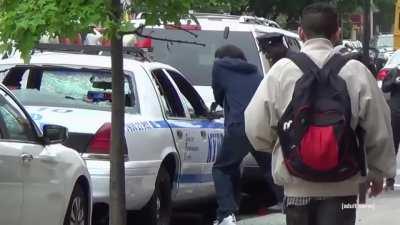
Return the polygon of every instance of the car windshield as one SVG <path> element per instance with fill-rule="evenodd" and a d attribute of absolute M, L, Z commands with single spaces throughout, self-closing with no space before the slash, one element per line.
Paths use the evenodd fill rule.
<path fill-rule="evenodd" d="M 184 44 L 161 41 L 153 41 L 153 51 L 151 54 L 155 60 L 168 64 L 180 70 L 190 81 L 193 85 L 204 86 L 211 86 L 211 75 L 214 58 L 214 54 L 216 49 L 226 44 L 234 44 L 241 48 L 244 52 L 249 62 L 254 64 L 258 67 L 259 71 L 263 71 L 255 40 L 251 32 L 241 32 L 231 31 L 227 40 L 224 37 L 224 31 L 191 31 L 199 36 L 196 38 L 184 31 L 179 30 L 157 29 L 145 29 L 144 34 L 149 34 L 154 37 L 185 41 L 193 41 L 205 44 L 206 47 L 189 44 Z"/>
<path fill-rule="evenodd" d="M 389 35 L 390 36 L 379 36 L 377 42 L 377 47 L 380 48 L 389 48 L 387 47 L 392 48 L 393 46 L 393 36 Z"/>
<path fill-rule="evenodd" d="M 69 107 L 74 108 L 79 108 L 111 111 L 111 72 L 104 70 L 86 70 L 63 68 L 57 68 L 25 67 L 18 66 L 2 72 L 0 76 L 2 83 L 12 90 L 24 105 L 31 106 Z M 125 86 L 126 106 L 127 110 L 132 111 L 136 110 L 135 102 L 133 98 L 132 86 L 129 78 L 125 75 Z"/>

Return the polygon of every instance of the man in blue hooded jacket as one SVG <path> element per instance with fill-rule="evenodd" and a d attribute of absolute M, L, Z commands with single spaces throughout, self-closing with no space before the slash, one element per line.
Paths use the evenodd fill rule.
<path fill-rule="evenodd" d="M 217 220 L 214 225 L 235 225 L 236 221 L 234 213 L 238 212 L 239 197 L 240 193 L 239 188 L 240 184 L 240 165 L 244 157 L 250 152 L 255 152 L 245 134 L 244 115 L 244 111 L 263 78 L 259 73 L 257 67 L 247 62 L 247 60 L 242 50 L 234 45 L 227 45 L 219 48 L 215 53 L 215 60 L 212 73 L 212 86 L 216 103 L 224 108 L 225 124 L 225 134 L 222 147 L 218 155 L 213 168 L 213 175 L 216 191 L 218 207 L 217 212 Z"/>

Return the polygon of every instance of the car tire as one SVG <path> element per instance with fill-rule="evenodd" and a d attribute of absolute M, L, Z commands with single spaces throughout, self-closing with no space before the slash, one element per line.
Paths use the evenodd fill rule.
<path fill-rule="evenodd" d="M 172 189 L 170 176 L 167 170 L 163 167 L 161 167 L 158 174 L 156 181 L 155 190 L 150 200 L 145 207 L 141 210 L 140 215 L 140 223 L 144 225 L 169 225 L 170 223 L 172 211 L 171 190 Z"/>
<path fill-rule="evenodd" d="M 89 219 L 88 212 L 88 200 L 86 195 L 84 191 L 81 186 L 77 184 L 75 186 L 70 199 L 64 220 L 64 221 L 63 225 L 89 225 L 88 223 Z"/>

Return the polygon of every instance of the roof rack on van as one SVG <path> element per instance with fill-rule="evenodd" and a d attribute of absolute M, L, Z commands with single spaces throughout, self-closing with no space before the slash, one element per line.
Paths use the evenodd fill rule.
<path fill-rule="evenodd" d="M 56 44 L 40 43 L 36 46 L 35 50 L 42 52 L 44 51 L 55 52 L 60 52 L 79 53 L 93 55 L 110 55 L 111 49 L 110 47 L 107 47 L 95 45 L 76 45 L 60 44 Z M 142 61 L 152 61 L 147 57 L 147 52 L 152 51 L 152 49 L 145 50 L 140 48 L 134 47 L 123 47 L 123 53 L 125 57 L 129 57 L 129 56 Z"/>
<path fill-rule="evenodd" d="M 196 18 L 201 19 L 221 19 L 219 20 L 225 19 L 232 20 L 236 20 L 240 23 L 253 24 L 263 25 L 273 27 L 280 28 L 279 24 L 276 22 L 265 18 L 253 16 L 245 15 L 236 15 L 226 14 L 206 13 L 202 13 L 194 12 L 193 14 Z"/>
<path fill-rule="evenodd" d="M 251 16 L 241 16 L 239 19 L 240 22 L 242 23 L 246 23 L 255 24 L 264 25 L 272 27 L 280 28 L 279 24 L 274 21 L 266 19 L 266 18 Z"/>
<path fill-rule="evenodd" d="M 204 13 L 194 12 L 193 15 L 198 18 L 208 18 L 225 19 L 238 19 L 241 17 L 237 15 L 233 15 L 226 13 L 222 14 L 212 13 Z"/>

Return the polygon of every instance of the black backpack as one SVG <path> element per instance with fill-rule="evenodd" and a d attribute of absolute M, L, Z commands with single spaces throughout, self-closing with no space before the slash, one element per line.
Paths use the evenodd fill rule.
<path fill-rule="evenodd" d="M 291 174 L 302 179 L 314 182 L 336 182 L 345 180 L 357 174 L 361 170 L 361 174 L 365 176 L 365 163 L 362 134 L 358 135 L 356 131 L 351 127 L 351 105 L 346 83 L 338 74 L 348 60 L 340 55 L 334 55 L 321 70 L 305 53 L 298 53 L 287 56 L 302 70 L 304 75 L 296 82 L 292 99 L 278 123 L 278 133 L 286 167 Z"/>

